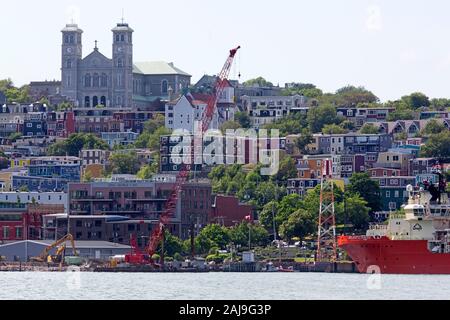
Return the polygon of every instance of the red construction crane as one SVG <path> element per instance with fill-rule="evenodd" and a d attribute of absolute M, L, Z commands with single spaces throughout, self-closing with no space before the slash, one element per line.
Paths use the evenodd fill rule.
<path fill-rule="evenodd" d="M 174 215 L 179 194 L 180 194 L 183 183 L 187 181 L 190 171 L 185 163 L 178 174 L 175 182 L 159 220 L 159 224 L 153 231 L 146 251 L 150 257 L 155 253 L 159 244 L 163 238 L 163 234 L 166 226 Z M 236 48 L 231 50 L 227 59 L 222 69 L 217 78 L 214 92 L 208 100 L 207 105 L 202 117 L 201 124 L 201 128 L 202 134 L 206 132 L 209 127 L 216 109 L 217 102 L 227 84 L 227 79 L 229 75 L 235 55 L 240 48 L 240 45 Z"/>

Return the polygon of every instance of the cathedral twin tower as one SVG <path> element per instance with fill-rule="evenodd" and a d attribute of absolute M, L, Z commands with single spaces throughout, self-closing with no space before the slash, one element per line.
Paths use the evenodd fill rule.
<path fill-rule="evenodd" d="M 133 30 L 125 23 L 119 23 L 116 27 L 112 29 L 113 35 L 113 46 L 112 59 L 105 57 L 99 50 L 96 43 L 93 52 L 84 58 L 82 56 L 82 37 L 83 31 L 75 24 L 67 24 L 62 31 L 62 59 L 61 78 L 62 84 L 61 93 L 77 107 L 93 108 L 101 105 L 105 107 L 127 108 L 132 106 L 133 90 Z"/>

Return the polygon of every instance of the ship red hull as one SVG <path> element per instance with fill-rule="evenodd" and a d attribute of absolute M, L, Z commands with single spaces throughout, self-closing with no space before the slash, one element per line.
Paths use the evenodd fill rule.
<path fill-rule="evenodd" d="M 343 236 L 338 239 L 339 246 L 345 250 L 355 263 L 360 273 L 365 273 L 380 272 L 386 274 L 450 274 L 450 254 L 443 254 L 433 253 L 428 250 L 428 241 L 424 240 L 408 240 L 404 241 L 400 240 L 391 240 L 386 237 L 378 239 L 367 237 L 349 237 Z"/>

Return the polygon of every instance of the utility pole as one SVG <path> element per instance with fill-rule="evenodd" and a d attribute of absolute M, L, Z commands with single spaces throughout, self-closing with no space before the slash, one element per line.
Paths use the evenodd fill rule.
<path fill-rule="evenodd" d="M 164 270 L 165 258 L 165 227 L 162 227 L 162 232 L 161 245 L 161 249 L 160 262 L 162 270 Z"/>
<path fill-rule="evenodd" d="M 194 229 L 194 225 L 192 221 L 190 231 L 191 251 L 191 258 L 194 259 L 195 257 L 195 242 Z"/>
<path fill-rule="evenodd" d="M 248 226 L 249 230 L 249 251 L 251 251 L 251 225 L 249 222 Z"/>
<path fill-rule="evenodd" d="M 276 225 L 275 219 L 274 206 L 274 202 L 272 205 L 272 210 L 273 226 L 274 240 L 276 243 L 277 238 Z"/>

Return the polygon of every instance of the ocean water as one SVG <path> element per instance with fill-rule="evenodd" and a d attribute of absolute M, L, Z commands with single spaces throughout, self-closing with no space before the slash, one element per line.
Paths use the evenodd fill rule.
<path fill-rule="evenodd" d="M 381 300 L 404 299 L 408 300 L 419 299 L 450 300 L 450 276 L 430 276 L 424 275 L 416 276 L 347 274 L 298 273 L 124 273 L 96 273 L 74 272 L 54 273 L 2 272 L 0 276 L 0 299 L 27 300 L 51 300 L 55 299 L 70 300 L 108 300 L 112 299 L 127 300 L 168 300 L 172 299 L 193 300 L 285 300 L 339 299 L 350 300 L 372 299 Z"/>

